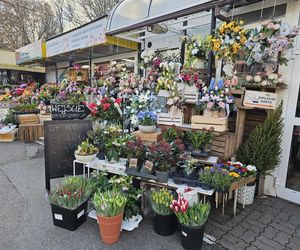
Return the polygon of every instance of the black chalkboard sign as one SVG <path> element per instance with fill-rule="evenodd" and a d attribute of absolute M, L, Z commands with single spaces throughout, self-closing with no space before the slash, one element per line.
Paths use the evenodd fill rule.
<path fill-rule="evenodd" d="M 86 139 L 88 130 L 92 130 L 92 120 L 66 120 L 64 121 L 45 121 L 44 124 L 45 152 L 45 166 L 46 188 L 49 192 L 50 188 L 50 178 L 57 178 L 72 174 L 73 172 L 73 168 L 74 152 L 79 144 Z"/>
<path fill-rule="evenodd" d="M 91 112 L 86 106 L 87 105 L 81 104 L 72 105 L 70 104 L 56 104 L 52 103 L 51 106 L 52 121 L 53 120 L 66 120 L 79 119 L 83 119 L 87 117 Z"/>

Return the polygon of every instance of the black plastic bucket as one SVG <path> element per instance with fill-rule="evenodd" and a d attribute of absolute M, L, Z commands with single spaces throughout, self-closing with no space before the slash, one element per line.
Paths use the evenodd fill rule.
<path fill-rule="evenodd" d="M 202 248 L 204 231 L 205 231 L 205 224 L 201 226 L 197 226 L 191 227 L 193 226 L 187 226 L 180 223 L 181 235 L 181 242 L 184 249 L 189 250 L 199 250 Z"/>
<path fill-rule="evenodd" d="M 174 234 L 175 230 L 176 232 L 177 224 L 177 218 L 175 214 L 173 213 L 169 215 L 160 215 L 155 213 L 154 220 L 154 229 L 156 233 L 162 236 L 168 236 Z"/>

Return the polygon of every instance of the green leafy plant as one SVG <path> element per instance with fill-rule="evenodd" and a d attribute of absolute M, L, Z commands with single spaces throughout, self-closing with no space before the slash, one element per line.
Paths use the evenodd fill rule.
<path fill-rule="evenodd" d="M 235 179 L 233 176 L 229 175 L 229 173 L 226 169 L 222 168 L 214 168 L 214 174 L 212 178 L 212 184 L 214 188 L 220 191 L 224 192 L 228 191 L 231 185 L 234 181 Z"/>
<path fill-rule="evenodd" d="M 152 192 L 150 196 L 152 207 L 152 208 L 155 212 L 156 213 L 162 215 L 168 215 L 172 213 L 172 210 L 170 209 L 170 205 L 174 198 L 174 197 L 170 191 L 164 188 L 160 189 L 159 189 Z"/>
<path fill-rule="evenodd" d="M 257 169 L 259 174 L 264 176 L 268 174 L 275 169 L 275 167 L 279 164 L 281 151 L 281 144 L 283 129 L 282 106 L 282 102 L 279 107 L 268 115 L 265 121 L 257 126 L 251 133 L 248 140 L 243 144 L 239 147 L 237 154 L 237 160 L 243 162 L 247 164 L 255 165 Z"/>
<path fill-rule="evenodd" d="M 188 141 L 192 145 L 194 150 L 197 151 L 202 149 L 203 150 L 207 148 L 207 147 L 211 142 L 213 138 L 212 134 L 206 131 L 202 131 L 188 130 L 190 131 L 186 131 L 186 137 Z"/>
<path fill-rule="evenodd" d="M 179 133 L 176 129 L 175 127 L 171 127 L 164 131 L 162 131 L 162 136 L 164 140 L 170 143 L 174 141 L 179 138 Z"/>
<path fill-rule="evenodd" d="M 62 186 L 57 188 L 53 192 L 49 192 L 49 202 L 58 206 L 73 210 L 74 209 L 78 207 L 89 198 L 94 188 L 94 186 L 93 182 L 89 179 L 82 177 L 74 177 L 72 176 L 65 179 L 64 180 Z"/>
<path fill-rule="evenodd" d="M 84 141 L 79 145 L 78 146 L 76 152 L 75 150 L 75 154 L 83 156 L 96 154 L 98 152 L 98 148 L 97 148 L 92 144 L 90 143 L 88 139 L 87 139 Z"/>
<path fill-rule="evenodd" d="M 188 201 L 184 198 L 180 196 L 179 195 L 178 200 L 173 200 L 172 205 L 171 203 L 170 207 L 174 212 L 181 224 L 183 224 L 189 226 L 199 226 L 203 225 L 207 221 L 210 210 L 210 205 L 209 203 L 205 203 L 201 201 L 199 203 L 195 203 L 193 206 L 189 206 Z"/>
<path fill-rule="evenodd" d="M 14 114 L 12 110 L 9 110 L 9 111 L 5 117 L 2 121 L 5 125 L 12 124 L 17 124 L 16 116 Z"/>
<path fill-rule="evenodd" d="M 214 183 L 212 182 L 214 173 L 214 169 L 208 166 L 206 167 L 200 172 L 199 177 L 199 181 L 203 182 L 202 183 L 210 184 Z"/>
<path fill-rule="evenodd" d="M 146 158 L 151 161 L 154 164 L 155 170 L 168 172 L 172 165 L 173 156 L 172 147 L 168 142 L 164 141 L 161 142 L 153 143 L 148 147 L 148 150 Z"/>
<path fill-rule="evenodd" d="M 98 215 L 102 216 L 103 217 L 112 217 L 120 215 L 124 210 L 127 200 L 126 196 L 125 196 L 119 192 L 113 191 L 106 191 L 104 192 L 96 192 L 93 197 L 93 204 Z"/>

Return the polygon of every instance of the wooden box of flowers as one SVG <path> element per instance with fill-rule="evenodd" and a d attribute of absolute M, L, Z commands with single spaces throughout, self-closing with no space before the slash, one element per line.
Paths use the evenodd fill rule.
<path fill-rule="evenodd" d="M 54 225 L 71 231 L 75 230 L 82 224 L 86 221 L 87 205 L 87 201 L 91 194 L 93 190 L 93 185 L 91 181 L 83 177 L 69 177 L 63 180 L 62 185 L 53 191 L 49 193 L 49 201 L 51 205 L 53 221 Z"/>

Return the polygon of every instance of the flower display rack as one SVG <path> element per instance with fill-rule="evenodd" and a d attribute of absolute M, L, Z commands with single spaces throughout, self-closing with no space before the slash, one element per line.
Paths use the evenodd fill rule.
<path fill-rule="evenodd" d="M 30 142 L 39 140 L 40 138 L 44 136 L 44 129 L 42 124 L 22 124 L 24 125 L 19 125 L 19 141 L 24 142 Z"/>
<path fill-rule="evenodd" d="M 235 151 L 235 134 L 233 133 L 227 132 L 227 133 L 219 135 L 214 137 L 211 146 L 211 155 L 217 156 L 221 159 L 223 160 L 227 160 L 231 158 L 234 155 Z"/>
<path fill-rule="evenodd" d="M 213 131 L 218 132 L 222 132 L 227 131 L 228 127 L 228 119 L 227 117 L 223 118 L 207 117 L 208 116 L 194 115 L 196 116 L 192 116 L 191 125 L 193 129 L 206 129 L 208 130 L 213 129 Z"/>
<path fill-rule="evenodd" d="M 244 106 L 243 105 L 243 103 L 245 91 L 244 89 L 233 89 L 230 91 L 234 98 L 235 105 L 238 107 Z"/>
<path fill-rule="evenodd" d="M 183 113 L 180 112 L 179 114 L 173 115 L 170 113 L 160 113 L 158 116 L 157 124 L 160 125 L 170 125 L 181 126 L 183 123 L 183 118 L 184 120 Z"/>
<path fill-rule="evenodd" d="M 183 94 L 184 96 L 185 102 L 189 104 L 196 104 L 196 102 L 198 99 L 199 94 L 199 90 L 195 87 L 197 86 L 190 86 L 186 85 L 184 88 Z"/>

